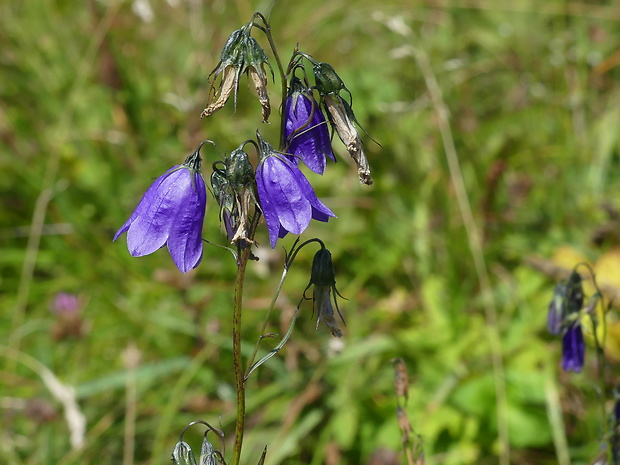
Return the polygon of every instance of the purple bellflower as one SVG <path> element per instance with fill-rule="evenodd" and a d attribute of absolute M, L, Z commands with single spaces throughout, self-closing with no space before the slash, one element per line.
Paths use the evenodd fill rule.
<path fill-rule="evenodd" d="M 287 99 L 285 103 L 285 139 L 288 147 L 287 152 L 301 158 L 307 167 L 318 174 L 323 174 L 326 164 L 326 156 L 336 162 L 332 149 L 327 122 L 319 106 L 313 97 L 311 91 L 304 86 L 296 76 L 292 81 Z"/>
<path fill-rule="evenodd" d="M 200 172 L 201 159 L 199 153 L 203 141 L 194 153 L 187 158 L 183 164 L 172 167 L 162 175 L 151 185 L 130 217 L 117 232 L 114 237 L 115 241 L 122 233 L 127 232 L 127 245 L 130 253 L 134 258 L 150 254 L 166 245 L 175 264 L 181 272 L 185 273 L 194 268 L 201 262 L 203 252 L 201 235 L 206 208 L 206 187 Z"/>
<path fill-rule="evenodd" d="M 569 371 L 580 372 L 584 364 L 585 352 L 585 347 L 582 328 L 578 321 L 576 321 L 568 328 L 563 337 L 562 352 L 562 366 L 565 371 Z"/>
<path fill-rule="evenodd" d="M 257 134 L 260 150 L 260 160 L 256 172 L 256 182 L 260 205 L 266 221 L 270 238 L 270 246 L 274 248 L 278 238 L 283 238 L 287 233 L 300 234 L 308 227 L 311 219 L 327 222 L 330 217 L 337 216 L 319 200 L 308 180 L 296 165 L 284 156 L 277 152 Z"/>

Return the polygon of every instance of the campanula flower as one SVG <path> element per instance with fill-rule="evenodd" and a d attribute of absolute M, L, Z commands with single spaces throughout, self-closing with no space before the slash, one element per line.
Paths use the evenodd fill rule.
<path fill-rule="evenodd" d="M 308 227 L 311 219 L 327 222 L 330 216 L 335 218 L 335 214 L 318 199 L 312 187 L 307 179 L 297 166 L 286 157 L 278 153 L 258 135 L 258 139 L 260 150 L 260 159 L 256 172 L 256 182 L 260 206 L 265 218 L 269 232 L 271 246 L 274 248 L 278 238 L 283 238 L 287 233 L 300 234 Z"/>
<path fill-rule="evenodd" d="M 331 142 L 326 120 L 319 106 L 312 95 L 311 91 L 304 86 L 298 78 L 294 77 L 291 83 L 288 96 L 285 103 L 285 139 L 287 146 L 286 152 L 301 157 L 306 166 L 318 174 L 323 174 L 326 163 L 326 156 L 336 162 L 331 146 Z"/>
<path fill-rule="evenodd" d="M 127 232 L 127 243 L 130 254 L 135 257 L 147 255 L 166 245 L 176 266 L 184 273 L 196 267 L 202 259 L 202 230 L 206 207 L 206 190 L 204 181 L 200 173 L 201 159 L 199 153 L 202 143 L 195 152 L 187 158 L 183 164 L 172 167 L 161 176 L 151 185 L 130 217 L 114 236 L 115 241 L 122 233 Z"/>
<path fill-rule="evenodd" d="M 582 328 L 578 321 L 576 321 L 568 328 L 563 337 L 562 352 L 562 366 L 565 371 L 569 371 L 580 372 L 584 364 L 585 352 L 585 347 Z"/>

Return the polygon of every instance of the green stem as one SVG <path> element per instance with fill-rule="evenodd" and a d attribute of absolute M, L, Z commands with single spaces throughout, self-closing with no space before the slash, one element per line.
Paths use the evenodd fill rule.
<path fill-rule="evenodd" d="M 603 430 L 603 437 L 607 445 L 606 449 L 607 463 L 613 463 L 613 445 L 611 441 L 612 436 L 610 432 L 605 403 L 606 397 L 606 392 L 605 375 L 607 370 L 604 349 L 606 342 L 606 313 L 603 295 L 597 283 L 594 271 L 588 263 L 584 262 L 576 265 L 575 270 L 581 265 L 587 268 L 594 287 L 597 294 L 601 297 L 592 310 L 590 316 L 598 366 L 598 387 L 600 399 L 599 404 L 600 408 L 601 422 Z M 602 310 L 601 314 L 602 318 L 598 320 L 597 305 L 601 305 Z M 602 326 L 602 336 L 599 340 L 598 331 L 599 324 Z"/>
<path fill-rule="evenodd" d="M 261 28 L 267 38 L 276 61 L 281 81 L 281 91 L 282 99 L 280 109 L 284 110 L 285 99 L 287 98 L 287 82 L 286 75 L 271 33 L 271 29 L 269 21 L 260 13 L 255 13 L 256 17 L 260 17 L 265 27 Z M 285 118 L 281 116 L 280 135 L 280 145 L 279 149 L 283 151 L 285 144 L 284 136 L 285 124 Z"/>
<path fill-rule="evenodd" d="M 246 268 L 250 253 L 250 247 L 246 247 L 241 253 L 238 258 L 238 268 L 234 293 L 233 324 L 233 329 L 232 333 L 233 341 L 233 360 L 237 398 L 237 413 L 236 418 L 235 441 L 230 465 L 238 465 L 240 459 L 244 432 L 245 420 L 245 391 L 244 374 L 241 357 L 241 327 L 242 307 L 243 287 Z"/>
<path fill-rule="evenodd" d="M 233 360 L 237 401 L 237 406 L 235 436 L 235 440 L 231 460 L 229 465 L 239 465 L 244 433 L 246 409 L 245 408 L 245 385 L 244 374 L 241 351 L 241 328 L 243 297 L 243 288 L 246 268 L 248 261 L 252 256 L 251 250 L 251 246 L 260 218 L 260 212 L 257 211 L 250 226 L 248 236 L 248 242 L 244 248 L 240 248 L 238 255 L 237 264 L 238 269 L 235 283 L 233 303 L 233 327 L 232 331 L 233 345 Z"/>

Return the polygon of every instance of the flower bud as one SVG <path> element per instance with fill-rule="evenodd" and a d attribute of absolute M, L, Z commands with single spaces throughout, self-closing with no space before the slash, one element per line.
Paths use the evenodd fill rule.
<path fill-rule="evenodd" d="M 313 70 L 315 78 L 316 87 L 322 95 L 338 95 L 341 90 L 346 89 L 345 84 L 335 71 L 333 67 L 327 63 L 317 63 L 313 65 Z"/>
<path fill-rule="evenodd" d="M 251 185 L 254 179 L 254 171 L 249 159 L 248 154 L 239 148 L 230 153 L 225 162 L 226 168 L 226 178 L 231 187 L 238 192 L 242 187 L 246 187 Z"/>
<path fill-rule="evenodd" d="M 331 286 L 335 285 L 335 272 L 330 251 L 325 248 L 321 248 L 315 255 L 313 261 L 311 272 L 310 285 L 312 284 L 320 286 Z"/>
<path fill-rule="evenodd" d="M 314 256 L 311 272 L 311 278 L 306 290 L 312 285 L 314 285 L 312 298 L 313 302 L 313 308 L 317 314 L 317 329 L 320 322 L 323 322 L 331 331 L 333 336 L 341 338 L 343 334 L 339 327 L 335 317 L 334 306 L 341 320 L 344 321 L 337 304 L 336 295 L 340 295 L 335 286 L 335 271 L 330 251 L 323 246 Z M 333 293 L 333 305 L 332 302 L 332 291 Z"/>
<path fill-rule="evenodd" d="M 175 446 L 172 455 L 172 461 L 174 465 L 197 465 L 196 460 L 190 446 L 186 442 L 180 441 Z"/>

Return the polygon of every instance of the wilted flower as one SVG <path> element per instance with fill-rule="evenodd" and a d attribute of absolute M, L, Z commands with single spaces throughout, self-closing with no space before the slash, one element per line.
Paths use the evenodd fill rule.
<path fill-rule="evenodd" d="M 336 302 L 336 295 L 340 295 L 337 290 L 335 284 L 335 272 L 330 251 L 323 247 L 315 254 L 313 261 L 310 281 L 306 289 L 313 285 L 313 307 L 317 314 L 317 329 L 320 322 L 323 322 L 331 331 L 333 336 L 341 338 L 343 334 L 338 325 L 334 315 L 334 306 L 344 324 L 344 320 Z M 332 291 L 333 293 L 333 306 L 332 303 Z"/>
<path fill-rule="evenodd" d="M 200 173 L 201 159 L 199 153 L 202 143 L 194 153 L 187 158 L 183 164 L 172 167 L 161 176 L 151 185 L 130 217 L 114 236 L 115 241 L 122 233 L 127 232 L 127 243 L 130 254 L 135 257 L 147 255 L 166 245 L 175 264 L 184 273 L 197 266 L 202 258 L 202 230 L 206 207 L 206 190 L 204 181 Z"/>
<path fill-rule="evenodd" d="M 326 120 L 319 106 L 313 97 L 311 91 L 304 86 L 298 78 L 294 77 L 291 83 L 288 96 L 285 103 L 285 139 L 288 147 L 286 151 L 301 158 L 306 165 L 313 171 L 319 174 L 323 174 L 326 163 L 326 156 L 336 161 L 332 151 L 330 138 Z"/>
<path fill-rule="evenodd" d="M 319 91 L 333 127 L 335 129 L 350 155 L 353 159 L 357 166 L 359 179 L 361 183 L 369 185 L 373 183 L 370 173 L 370 169 L 359 133 L 355 124 L 356 120 L 352 108 L 339 94 L 341 90 L 348 90 L 341 79 L 330 64 L 324 63 L 315 63 L 313 69 L 316 82 L 316 86 Z"/>
<path fill-rule="evenodd" d="M 562 352 L 562 366 L 565 371 L 571 371 L 580 372 L 584 364 L 585 352 L 585 347 L 582 328 L 578 321 L 576 321 L 568 328 L 563 337 Z"/>
<path fill-rule="evenodd" d="M 213 95 L 210 104 L 201 112 L 201 117 L 210 116 L 223 107 L 234 91 L 235 108 L 236 104 L 240 75 L 247 71 L 254 84 L 262 109 L 263 122 L 267 121 L 271 111 L 267 88 L 267 78 L 265 70 L 266 64 L 271 71 L 271 66 L 266 55 L 256 40 L 250 36 L 252 24 L 250 23 L 233 32 L 227 41 L 222 51 L 219 63 L 211 73 L 215 78 L 223 73 L 219 90 L 217 96 Z"/>
<path fill-rule="evenodd" d="M 312 218 L 326 223 L 330 217 L 335 217 L 334 213 L 319 200 L 307 179 L 297 166 L 284 156 L 278 153 L 258 135 L 261 159 L 256 170 L 256 181 L 261 210 L 264 214 L 269 232 L 271 247 L 275 247 L 278 238 L 283 238 L 287 233 L 300 234 L 306 229 Z"/>
<path fill-rule="evenodd" d="M 555 288 L 553 298 L 549 306 L 547 326 L 549 333 L 556 335 L 560 333 L 563 325 L 566 314 L 567 287 L 565 282 L 559 282 Z"/>
<path fill-rule="evenodd" d="M 368 185 L 373 183 L 370 172 L 370 168 L 367 160 L 359 133 L 355 125 L 355 118 L 351 108 L 347 102 L 338 96 L 326 95 L 323 99 L 324 104 L 328 110 L 332 124 L 347 149 L 357 166 L 359 179 L 361 183 Z"/>

